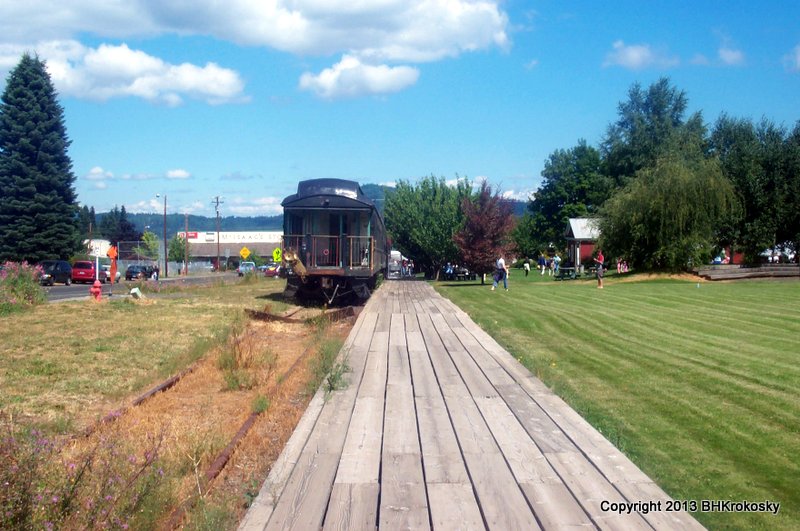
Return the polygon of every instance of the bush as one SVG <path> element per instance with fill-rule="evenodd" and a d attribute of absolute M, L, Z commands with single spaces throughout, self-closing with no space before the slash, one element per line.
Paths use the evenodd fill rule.
<path fill-rule="evenodd" d="M 13 262 L 5 262 L 0 270 L 0 314 L 5 314 L 20 309 L 37 305 L 46 302 L 46 294 L 39 284 L 41 269 L 37 266 L 30 265 L 26 262 L 19 263 Z"/>

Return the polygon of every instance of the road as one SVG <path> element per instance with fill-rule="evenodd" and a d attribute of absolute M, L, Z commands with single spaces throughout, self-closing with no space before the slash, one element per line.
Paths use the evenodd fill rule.
<path fill-rule="evenodd" d="M 225 282 L 229 282 L 237 279 L 239 275 L 234 271 L 217 274 L 213 273 L 201 275 L 179 276 L 158 280 L 163 284 L 197 285 L 208 284 L 220 279 Z M 67 286 L 58 284 L 51 287 L 43 287 L 46 293 L 48 302 L 52 302 L 77 298 L 88 297 L 91 284 L 74 284 Z M 123 280 L 119 283 L 112 284 L 107 283 L 102 285 L 102 292 L 104 297 L 113 296 L 120 296 L 129 294 L 130 290 L 137 285 L 135 282 L 128 282 Z M 148 280 L 147 283 L 151 283 L 156 281 Z"/>

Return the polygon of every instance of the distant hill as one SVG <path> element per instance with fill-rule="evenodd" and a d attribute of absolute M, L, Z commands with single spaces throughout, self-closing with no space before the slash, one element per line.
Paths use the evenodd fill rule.
<path fill-rule="evenodd" d="M 283 215 L 275 216 L 256 216 L 252 217 L 232 216 L 220 217 L 220 231 L 232 232 L 245 231 L 282 231 Z M 150 231 L 160 236 L 163 232 L 164 215 L 152 213 L 135 214 L 127 213 L 126 218 L 136 227 L 137 231 L 144 232 L 148 226 Z M 216 217 L 210 217 L 194 215 L 189 215 L 188 221 L 190 232 L 216 231 Z M 166 218 L 167 222 L 167 237 L 171 238 L 175 233 L 185 231 L 186 217 L 181 214 L 168 214 Z M 99 226 L 105 213 L 98 213 L 96 217 Z"/>
<path fill-rule="evenodd" d="M 272 216 L 255 216 L 251 217 L 235 216 L 220 217 L 220 230 L 228 232 L 247 231 L 281 231 L 283 227 L 283 214 Z M 140 232 L 144 232 L 146 228 L 158 235 L 162 235 L 164 218 L 162 214 L 150 213 L 132 214 L 127 212 L 126 217 Z M 365 184 L 360 187 L 365 195 L 374 202 L 379 211 L 383 214 L 385 203 L 386 191 L 392 188 L 383 185 L 375 184 Z M 189 215 L 189 232 L 217 231 L 216 218 L 196 215 Z M 175 233 L 185 231 L 185 216 L 181 214 L 167 214 L 167 230 L 168 238 L 172 237 Z M 513 211 L 515 216 L 520 217 L 525 214 L 527 203 L 520 201 L 513 201 Z M 99 213 L 95 215 L 99 226 L 105 213 Z"/>

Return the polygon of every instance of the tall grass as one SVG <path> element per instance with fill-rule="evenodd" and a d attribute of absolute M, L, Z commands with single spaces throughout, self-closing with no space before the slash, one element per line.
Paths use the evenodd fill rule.
<path fill-rule="evenodd" d="M 597 290 L 591 281 L 553 282 L 532 274 L 528 279 L 517 275 L 509 292 L 489 292 L 487 286 L 458 284 L 441 285 L 437 288 L 466 311 L 516 357 L 595 426 L 676 499 L 773 501 L 782 503 L 779 515 L 716 513 L 698 513 L 694 516 L 711 528 L 764 529 L 798 529 L 800 503 L 800 379 L 800 281 L 751 281 L 736 283 L 700 283 L 684 281 L 606 282 L 606 290 Z"/>

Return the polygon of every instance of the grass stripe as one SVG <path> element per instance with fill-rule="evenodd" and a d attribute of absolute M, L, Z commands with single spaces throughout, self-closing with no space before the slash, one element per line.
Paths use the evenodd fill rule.
<path fill-rule="evenodd" d="M 800 507 L 800 467 L 795 456 L 800 455 L 800 357 L 797 346 L 800 335 L 800 282 L 766 281 L 713 284 L 675 281 L 618 282 L 608 277 L 605 291 L 595 290 L 593 282 L 553 282 L 536 274 L 526 279 L 513 273 L 509 292 L 488 292 L 488 286 L 449 283 L 436 286 L 611 440 L 675 498 L 702 500 L 771 500 L 783 503 L 779 516 L 755 514 L 697 513 L 698 519 L 711 528 L 758 529 L 796 529 Z"/>

